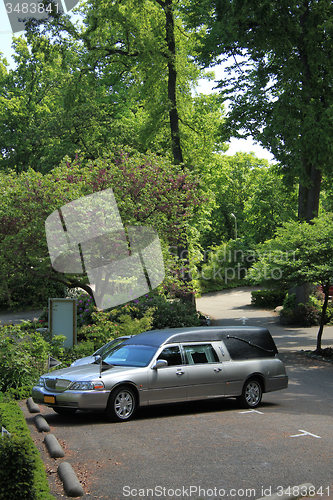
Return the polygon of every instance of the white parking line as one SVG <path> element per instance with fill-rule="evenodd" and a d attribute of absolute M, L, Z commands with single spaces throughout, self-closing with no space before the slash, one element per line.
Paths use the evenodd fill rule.
<path fill-rule="evenodd" d="M 317 438 L 321 438 L 320 436 L 316 435 L 304 430 L 299 429 L 299 432 L 301 432 L 301 434 L 292 435 L 289 437 L 294 437 L 307 436 L 307 435 Z"/>
<path fill-rule="evenodd" d="M 252 409 L 250 410 L 249 410 L 238 412 L 242 414 L 247 413 L 252 413 L 254 412 L 260 414 L 264 414 L 264 413 L 257 410 Z"/>

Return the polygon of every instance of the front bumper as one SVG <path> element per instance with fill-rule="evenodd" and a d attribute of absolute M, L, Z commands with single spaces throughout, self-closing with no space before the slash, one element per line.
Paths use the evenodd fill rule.
<path fill-rule="evenodd" d="M 110 391 L 102 390 L 78 391 L 72 391 L 68 390 L 61 392 L 51 391 L 39 386 L 35 386 L 32 390 L 32 397 L 35 403 L 45 405 L 51 407 L 58 407 L 75 408 L 85 410 L 102 410 L 106 409 Z"/>

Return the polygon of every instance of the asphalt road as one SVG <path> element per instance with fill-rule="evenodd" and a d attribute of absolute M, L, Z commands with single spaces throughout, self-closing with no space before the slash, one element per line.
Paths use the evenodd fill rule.
<path fill-rule="evenodd" d="M 287 390 L 264 395 L 262 405 L 255 411 L 240 410 L 234 399 L 139 409 L 134 419 L 125 423 L 109 423 L 103 414 L 78 412 L 71 417 L 61 417 L 48 408 L 41 406 L 42 413 L 66 453 L 63 459 L 49 459 L 42 441 L 44 436 L 38 434 L 33 424 L 33 418 L 22 404 L 31 431 L 49 472 L 52 492 L 57 499 L 67 498 L 56 475 L 57 465 L 62 461 L 70 462 L 85 490 L 84 498 L 119 500 L 128 498 L 165 499 L 256 499 L 286 487 L 308 482 L 315 485 L 316 490 L 333 498 L 333 432 L 333 364 L 311 359 L 294 352 L 315 342 L 316 331 L 295 329 L 296 335 L 292 342 L 293 331 L 287 328 L 284 348 L 283 343 L 284 329 L 278 326 L 276 314 L 266 311 L 252 310 L 248 303 L 248 290 L 223 294 L 220 311 L 214 316 L 218 321 L 231 323 L 253 315 L 247 324 L 272 322 L 280 342 L 281 357 L 285 362 L 290 382 Z M 205 297 L 198 306 L 201 311 L 208 313 L 208 306 L 204 309 Z"/>

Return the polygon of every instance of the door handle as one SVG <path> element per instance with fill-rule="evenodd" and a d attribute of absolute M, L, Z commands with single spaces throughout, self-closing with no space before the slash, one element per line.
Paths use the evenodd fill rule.
<path fill-rule="evenodd" d="M 223 370 L 220 368 L 214 368 L 215 373 L 216 372 L 219 372 Z"/>
<path fill-rule="evenodd" d="M 181 375 L 185 373 L 184 371 L 180 370 L 179 369 L 176 373 L 176 375 Z"/>

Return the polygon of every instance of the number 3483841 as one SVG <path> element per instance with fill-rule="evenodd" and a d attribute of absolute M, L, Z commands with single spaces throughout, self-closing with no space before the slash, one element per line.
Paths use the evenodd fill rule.
<path fill-rule="evenodd" d="M 54 13 L 58 13 L 58 4 L 56 3 L 42 4 L 44 3 L 15 3 L 17 4 L 9 3 L 5 3 L 7 14 L 13 13 L 22 14 L 31 14 L 40 13 L 38 14 L 47 13 L 47 14 Z"/>

